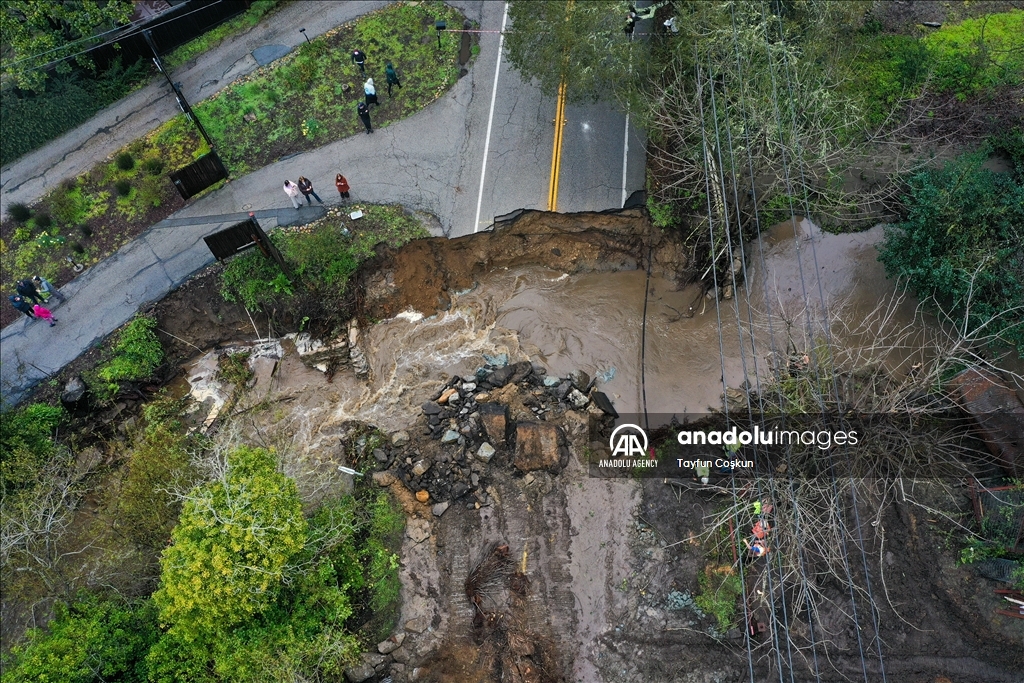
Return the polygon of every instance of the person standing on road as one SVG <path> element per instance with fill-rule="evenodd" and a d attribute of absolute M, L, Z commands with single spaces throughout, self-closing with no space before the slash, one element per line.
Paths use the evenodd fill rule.
<path fill-rule="evenodd" d="M 17 293 L 26 299 L 30 299 L 34 303 L 38 304 L 44 302 L 31 279 L 25 279 L 17 282 L 16 287 Z"/>
<path fill-rule="evenodd" d="M 23 313 L 29 318 L 34 320 L 35 317 L 32 306 L 19 295 L 10 295 L 9 299 L 14 308 Z"/>
<path fill-rule="evenodd" d="M 366 57 L 364 53 L 357 49 L 352 52 L 351 61 L 359 66 L 361 73 L 365 73 L 365 61 Z"/>
<path fill-rule="evenodd" d="M 51 311 L 39 304 L 36 304 L 33 308 L 33 313 L 37 317 L 48 321 L 51 328 L 59 321 L 53 316 Z"/>
<path fill-rule="evenodd" d="M 366 133 L 369 134 L 373 133 L 369 111 L 368 107 L 366 103 L 360 102 L 357 108 L 357 112 L 359 117 L 366 129 Z"/>
<path fill-rule="evenodd" d="M 55 298 L 58 302 L 63 302 L 66 300 L 65 296 L 58 291 L 48 280 L 37 275 L 32 278 L 32 281 L 38 292 L 48 301 L 51 297 Z"/>
<path fill-rule="evenodd" d="M 396 85 L 401 89 L 401 84 L 397 73 L 392 63 L 387 61 L 385 73 L 388 87 L 388 93 L 389 99 L 392 95 L 392 86 Z"/>
<path fill-rule="evenodd" d="M 367 107 L 371 104 L 379 106 L 379 102 L 377 98 L 375 87 L 372 77 L 371 76 L 364 84 L 365 103 Z"/>
<path fill-rule="evenodd" d="M 294 208 L 298 210 L 301 206 L 301 203 L 298 198 L 301 194 L 301 192 L 297 185 L 293 184 L 290 180 L 285 180 L 283 187 L 284 191 L 291 200 Z"/>
<path fill-rule="evenodd" d="M 307 178 L 301 175 L 298 179 L 298 187 L 300 191 L 307 200 L 307 204 L 311 204 L 310 196 L 316 199 L 318 203 L 323 204 L 322 200 L 314 190 L 311 181 Z"/>
<path fill-rule="evenodd" d="M 348 181 L 342 174 L 338 173 L 336 176 L 335 184 L 342 200 L 350 199 L 350 187 Z"/>

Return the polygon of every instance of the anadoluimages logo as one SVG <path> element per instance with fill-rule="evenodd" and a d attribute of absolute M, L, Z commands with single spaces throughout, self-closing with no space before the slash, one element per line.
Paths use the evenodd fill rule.
<path fill-rule="evenodd" d="M 623 424 L 615 428 L 610 437 L 609 442 L 612 457 L 647 457 L 648 438 L 643 429 L 633 424 Z"/>

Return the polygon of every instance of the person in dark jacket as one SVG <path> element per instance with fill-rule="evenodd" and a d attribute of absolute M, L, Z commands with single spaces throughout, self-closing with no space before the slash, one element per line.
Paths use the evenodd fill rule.
<path fill-rule="evenodd" d="M 19 295 L 10 295 L 9 299 L 14 308 L 22 312 L 29 318 L 34 320 L 35 317 L 32 311 L 32 306 Z"/>
<path fill-rule="evenodd" d="M 366 57 L 364 53 L 357 49 L 352 52 L 351 61 L 359 66 L 361 73 L 365 73 L 365 59 Z"/>
<path fill-rule="evenodd" d="M 369 110 L 365 102 L 360 102 L 357 109 L 358 115 L 366 129 L 366 133 L 369 134 L 373 133 L 369 111 Z"/>
<path fill-rule="evenodd" d="M 335 183 L 338 191 L 342 199 L 348 199 L 350 196 L 350 187 L 348 181 L 341 173 L 337 174 Z"/>
<path fill-rule="evenodd" d="M 307 199 L 307 205 L 311 205 L 311 201 L 310 196 L 316 199 L 318 203 L 323 204 L 322 200 L 316 193 L 310 180 L 303 176 L 298 177 L 298 187 L 303 196 Z"/>
<path fill-rule="evenodd" d="M 392 63 L 387 61 L 385 73 L 388 89 L 388 96 L 392 97 L 392 88 L 395 84 L 401 89 L 401 84 L 397 73 Z"/>
<path fill-rule="evenodd" d="M 17 293 L 26 299 L 30 299 L 35 304 L 43 303 L 43 299 L 37 290 L 33 282 L 29 279 L 25 279 L 17 282 L 16 287 Z"/>

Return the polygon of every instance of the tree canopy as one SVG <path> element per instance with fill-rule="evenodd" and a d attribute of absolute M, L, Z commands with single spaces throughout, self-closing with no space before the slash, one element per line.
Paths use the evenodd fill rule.
<path fill-rule="evenodd" d="M 3 51 L 3 76 L 11 78 L 22 89 L 42 90 L 46 77 L 45 66 L 72 56 L 80 66 L 92 66 L 86 54 L 78 54 L 96 42 L 95 34 L 128 22 L 134 10 L 133 0 L 5 0 L 0 6 L 0 41 Z M 67 73 L 71 68 L 64 60 L 57 65 L 58 73 Z"/>

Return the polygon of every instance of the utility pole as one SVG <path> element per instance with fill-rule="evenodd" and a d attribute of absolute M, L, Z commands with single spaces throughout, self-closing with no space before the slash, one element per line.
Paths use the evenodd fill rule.
<path fill-rule="evenodd" d="M 166 79 L 175 95 L 179 107 L 189 121 L 193 123 L 211 150 L 219 161 L 214 143 L 196 115 L 180 89 L 179 85 L 173 82 L 163 65 L 149 30 L 143 30 L 143 35 L 153 54 L 153 61 L 156 67 Z M 225 177 L 229 175 L 220 161 Z"/>

